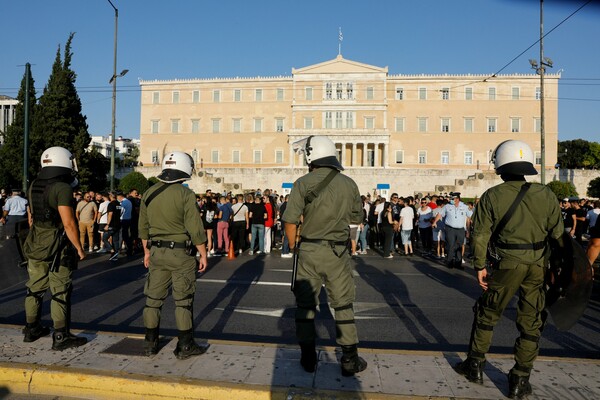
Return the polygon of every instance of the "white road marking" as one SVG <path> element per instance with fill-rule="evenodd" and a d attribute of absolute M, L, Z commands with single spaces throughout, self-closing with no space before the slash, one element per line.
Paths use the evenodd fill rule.
<path fill-rule="evenodd" d="M 197 281 L 199 282 L 214 283 L 225 284 L 248 285 L 254 285 L 277 286 L 290 286 L 290 282 L 278 282 L 260 281 L 252 280 L 254 281 L 232 280 L 224 280 L 214 279 L 198 278 Z"/>

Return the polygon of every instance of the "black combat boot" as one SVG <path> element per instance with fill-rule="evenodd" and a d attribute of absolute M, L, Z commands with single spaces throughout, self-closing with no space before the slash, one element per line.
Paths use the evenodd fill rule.
<path fill-rule="evenodd" d="M 358 356 L 357 345 L 352 345 L 348 346 L 341 346 L 342 349 L 341 368 L 342 375 L 346 377 L 352 376 L 356 373 L 363 371 L 367 368 L 367 362 L 362 358 Z"/>
<path fill-rule="evenodd" d="M 514 374 L 511 371 L 508 375 L 509 387 L 509 392 L 508 397 L 512 399 L 522 399 L 526 396 L 532 393 L 532 388 L 529 382 L 529 376 L 521 376 Z"/>
<path fill-rule="evenodd" d="M 87 343 L 87 338 L 83 337 L 79 337 L 71 334 L 67 329 L 58 329 L 53 334 L 53 341 L 52 348 L 53 350 L 62 351 L 66 349 L 77 347 L 81 346 Z"/>
<path fill-rule="evenodd" d="M 159 346 L 159 328 L 146 328 L 145 332 L 144 349 L 144 354 L 147 356 L 152 356 L 158 354 Z"/>
<path fill-rule="evenodd" d="M 466 377 L 469 381 L 480 384 L 483 384 L 483 372 L 486 362 L 485 360 L 478 360 L 471 357 L 467 357 L 467 359 L 459 363 L 454 366 L 454 370 L 458 373 Z"/>
<path fill-rule="evenodd" d="M 46 336 L 50 334 L 50 329 L 44 326 L 38 321 L 32 323 L 27 323 L 23 331 L 24 337 L 23 342 L 33 342 L 37 340 L 42 337 Z"/>
<path fill-rule="evenodd" d="M 175 356 L 180 360 L 184 360 L 189 358 L 193 356 L 204 354 L 207 350 L 209 346 L 200 346 L 194 341 L 193 336 L 193 330 L 186 331 L 180 331 L 178 337 L 178 343 L 176 348 L 174 351 Z"/>
<path fill-rule="evenodd" d="M 305 371 L 311 373 L 315 372 L 317 361 L 317 355 L 316 350 L 315 341 L 308 341 L 304 342 L 300 342 L 301 353 L 301 357 L 300 362 Z"/>

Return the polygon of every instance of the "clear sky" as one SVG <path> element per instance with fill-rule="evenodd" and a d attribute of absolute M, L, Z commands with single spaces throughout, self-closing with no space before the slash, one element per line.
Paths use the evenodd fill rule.
<path fill-rule="evenodd" d="M 540 2 L 536 0 L 306 0 L 299 1 L 280 0 L 112 0 L 119 10 L 118 71 L 129 68 L 129 73 L 118 81 L 117 136 L 139 138 L 140 96 L 138 80 L 223 77 L 291 75 L 291 70 L 336 58 L 338 50 L 338 27 L 343 31 L 342 55 L 347 59 L 388 68 L 390 74 L 493 74 L 504 68 L 501 74 L 534 73 L 527 59 L 539 59 L 539 45 L 534 46 L 510 65 L 505 65 L 539 39 Z M 91 135 L 108 135 L 111 129 L 112 91 L 108 83 L 113 71 L 114 10 L 107 0 L 3 0 L 0 5 L 0 17 L 3 36 L 0 52 L 0 94 L 16 97 L 26 62 L 31 63 L 38 98 L 47 82 L 58 45 L 64 46 L 70 32 L 76 32 L 72 47 L 74 53 L 72 66 L 77 75 L 77 86 Z M 553 60 L 555 66 L 547 72 L 563 74 L 559 86 L 559 140 L 583 139 L 600 142 L 600 1 L 594 0 L 544 38 L 545 55 Z M 544 0 L 544 26 L 546 33 L 559 24 L 588 0 Z"/>

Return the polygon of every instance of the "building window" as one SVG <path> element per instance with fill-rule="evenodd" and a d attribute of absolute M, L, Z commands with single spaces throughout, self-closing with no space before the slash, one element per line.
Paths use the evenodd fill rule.
<path fill-rule="evenodd" d="M 365 117 L 365 128 L 368 129 L 374 129 L 374 125 L 375 117 Z"/>
<path fill-rule="evenodd" d="M 305 90 L 305 100 L 313 100 L 313 88 L 311 87 L 306 87 Z"/>
<path fill-rule="evenodd" d="M 346 128 L 349 129 L 353 129 L 354 127 L 354 112 L 346 112 Z"/>
<path fill-rule="evenodd" d="M 327 111 L 326 113 L 325 111 L 325 129 L 331 129 L 332 127 L 332 113 L 331 111 Z"/>
<path fill-rule="evenodd" d="M 537 165 L 541 165 L 541 152 L 537 151 L 534 153 L 535 163 Z"/>
<path fill-rule="evenodd" d="M 535 128 L 534 128 L 536 133 L 540 133 L 541 131 L 541 118 L 535 118 L 534 120 L 534 124 Z"/>
<path fill-rule="evenodd" d="M 284 89 L 282 88 L 277 88 L 276 93 L 276 100 L 279 101 L 283 101 L 284 99 Z"/>
<path fill-rule="evenodd" d="M 418 163 L 421 164 L 426 164 L 427 162 L 427 151 L 423 150 L 419 150 L 418 153 Z"/>
<path fill-rule="evenodd" d="M 442 100 L 449 100 L 450 96 L 450 89 L 448 88 L 442 88 L 441 90 Z"/>
<path fill-rule="evenodd" d="M 419 100 L 426 100 L 427 98 L 427 89 L 423 87 L 418 88 Z"/>
<path fill-rule="evenodd" d="M 366 90 L 366 99 L 369 100 L 373 100 L 374 98 L 374 88 L 372 87 L 367 87 Z"/>
<path fill-rule="evenodd" d="M 220 90 L 213 90 L 213 102 L 217 103 L 220 102 Z"/>
<path fill-rule="evenodd" d="M 200 129 L 200 120 L 196 119 L 192 119 L 191 122 L 191 129 L 192 133 L 199 133 Z"/>
<path fill-rule="evenodd" d="M 242 132 L 241 131 L 241 120 L 240 118 L 237 118 L 233 119 L 233 132 L 236 133 Z"/>
<path fill-rule="evenodd" d="M 450 132 L 450 118 L 442 118 L 441 121 L 441 131 L 444 132 Z"/>
<path fill-rule="evenodd" d="M 304 120 L 304 129 L 313 129 L 313 118 L 311 117 L 305 117 Z"/>
<path fill-rule="evenodd" d="M 275 153 L 275 162 L 278 164 L 282 164 L 283 162 L 283 151 L 281 150 L 276 150 Z"/>
<path fill-rule="evenodd" d="M 261 164 L 262 162 L 262 151 L 260 150 L 254 150 L 253 155 L 254 153 L 254 157 L 253 157 L 255 165 L 256 164 Z"/>
<path fill-rule="evenodd" d="M 214 165 L 215 164 L 219 163 L 219 151 L 217 150 L 212 150 L 211 153 L 211 161 Z"/>
<path fill-rule="evenodd" d="M 518 87 L 512 87 L 512 91 L 511 89 L 512 95 L 512 100 L 519 100 L 520 98 L 520 88 Z"/>
<path fill-rule="evenodd" d="M 195 103 L 199 103 L 200 101 L 200 91 L 196 90 L 192 92 L 192 102 Z"/>
<path fill-rule="evenodd" d="M 234 92 L 234 102 L 240 102 L 242 96 L 241 89 L 235 89 Z"/>
<path fill-rule="evenodd" d="M 179 103 L 180 93 L 179 91 L 176 91 L 172 92 L 172 102 L 173 104 L 177 104 Z"/>
<path fill-rule="evenodd" d="M 151 133 L 156 134 L 160 133 L 159 132 L 159 120 L 152 120 L 151 123 Z"/>
<path fill-rule="evenodd" d="M 450 164 L 449 163 L 449 151 L 442 151 L 441 154 L 441 164 L 446 165 Z"/>
<path fill-rule="evenodd" d="M 262 89 L 255 89 L 255 101 L 259 102 L 262 101 L 263 97 L 263 94 Z"/>
<path fill-rule="evenodd" d="M 343 127 L 343 112 L 339 111 L 337 111 L 336 114 L 336 126 L 334 126 L 338 129 L 342 129 Z"/>
<path fill-rule="evenodd" d="M 421 132 L 427 132 L 427 118 L 425 117 L 419 117 L 418 120 L 418 131 Z"/>
<path fill-rule="evenodd" d="M 155 104 L 159 104 L 160 102 L 160 92 L 154 90 L 152 98 L 152 103 Z"/>
<path fill-rule="evenodd" d="M 258 133 L 262 132 L 262 118 L 255 118 L 254 121 L 254 132 Z"/>
<path fill-rule="evenodd" d="M 464 164 L 467 165 L 472 165 L 473 163 L 473 152 L 471 151 L 466 151 L 464 154 Z"/>
<path fill-rule="evenodd" d="M 219 119 L 212 119 L 212 132 L 215 133 L 219 133 L 220 131 L 220 124 L 221 120 Z"/>
<path fill-rule="evenodd" d="M 397 87 L 395 93 L 395 99 L 398 100 L 403 100 L 404 98 L 404 89 L 400 87 Z"/>
<path fill-rule="evenodd" d="M 466 88 L 465 89 L 465 100 L 472 100 L 473 98 L 473 89 L 474 88 L 468 87 Z"/>
<path fill-rule="evenodd" d="M 276 131 L 279 132 L 283 132 L 284 130 L 284 119 L 282 118 L 276 118 L 275 123 L 276 121 Z"/>
<path fill-rule="evenodd" d="M 535 100 L 541 100 L 541 87 L 536 87 L 535 92 Z"/>
<path fill-rule="evenodd" d="M 487 119 L 488 131 L 489 133 L 493 133 L 496 132 L 497 119 L 495 118 L 489 118 Z"/>
<path fill-rule="evenodd" d="M 332 83 L 326 83 L 325 98 L 326 100 L 330 100 L 333 98 L 332 93 L 333 88 L 332 87 Z"/>
<path fill-rule="evenodd" d="M 511 118 L 511 132 L 516 133 L 520 132 L 520 118 Z"/>
<path fill-rule="evenodd" d="M 238 150 L 233 150 L 232 153 L 232 163 L 236 163 L 236 164 L 240 163 L 240 151 Z"/>
<path fill-rule="evenodd" d="M 346 88 L 347 94 L 347 98 L 348 100 L 352 100 L 353 98 L 353 84 L 351 83 L 347 83 Z"/>
<path fill-rule="evenodd" d="M 403 163 L 404 153 L 402 150 L 397 150 L 395 153 L 395 160 L 396 164 L 401 164 Z"/>
<path fill-rule="evenodd" d="M 154 165 L 158 165 L 159 161 L 158 152 L 157 150 L 153 150 L 151 153 L 151 158 L 153 166 Z"/>
<path fill-rule="evenodd" d="M 395 131 L 398 132 L 404 132 L 404 118 L 398 117 L 396 118 L 395 119 Z"/>
<path fill-rule="evenodd" d="M 465 118 L 464 121 L 464 129 L 466 133 L 472 133 L 473 131 L 473 122 L 474 122 L 473 118 Z"/>
<path fill-rule="evenodd" d="M 343 84 L 341 83 L 337 83 L 336 86 L 336 99 L 340 100 L 343 99 Z"/>
<path fill-rule="evenodd" d="M 488 99 L 491 100 L 495 100 L 496 98 L 496 89 L 495 87 L 492 87 L 488 88 Z"/>
<path fill-rule="evenodd" d="M 178 119 L 174 119 L 172 120 L 171 121 L 171 133 L 173 133 L 175 134 L 179 133 L 179 124 L 180 120 Z"/>

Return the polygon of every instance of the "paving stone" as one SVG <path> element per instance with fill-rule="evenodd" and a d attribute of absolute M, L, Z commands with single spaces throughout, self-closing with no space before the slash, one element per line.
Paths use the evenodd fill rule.
<path fill-rule="evenodd" d="M 210 350 L 203 355 L 191 358 L 196 360 L 194 364 L 182 374 L 186 377 L 215 381 L 220 381 L 238 383 L 244 383 L 256 364 L 257 357 L 242 355 L 229 355 L 221 353 L 215 353 Z M 178 362 L 185 362 L 190 360 L 188 360 Z"/>
<path fill-rule="evenodd" d="M 270 385 L 284 387 L 313 388 L 314 373 L 307 373 L 300 364 L 299 359 L 287 359 L 281 358 L 261 357 L 256 363 L 245 382 L 251 384 Z"/>
<path fill-rule="evenodd" d="M 323 351 L 320 354 L 320 360 L 317 367 L 317 371 L 314 386 L 317 389 L 352 391 L 377 392 L 381 392 L 381 382 L 375 354 L 365 353 L 360 355 L 368 362 L 368 366 L 366 370 L 352 377 L 342 377 L 339 359 L 342 354 Z"/>

